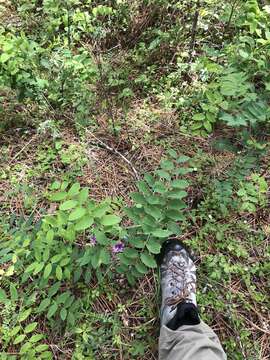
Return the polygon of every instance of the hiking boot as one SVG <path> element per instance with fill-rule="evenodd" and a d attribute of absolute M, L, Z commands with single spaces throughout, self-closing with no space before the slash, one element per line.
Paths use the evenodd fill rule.
<path fill-rule="evenodd" d="M 169 240 L 164 243 L 160 259 L 162 301 L 161 312 L 161 326 L 165 325 L 173 329 L 177 328 L 183 324 L 196 324 L 200 323 L 197 309 L 196 296 L 196 267 L 191 257 L 188 252 L 180 242 L 176 240 Z"/>

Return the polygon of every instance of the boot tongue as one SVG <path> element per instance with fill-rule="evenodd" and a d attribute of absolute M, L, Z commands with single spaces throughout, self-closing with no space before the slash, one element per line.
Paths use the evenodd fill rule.
<path fill-rule="evenodd" d="M 169 322 L 166 326 L 172 330 L 177 330 L 180 326 L 185 325 L 196 325 L 200 323 L 200 321 L 197 307 L 192 303 L 185 303 L 185 302 L 177 305 L 177 311 L 175 315 Z"/>

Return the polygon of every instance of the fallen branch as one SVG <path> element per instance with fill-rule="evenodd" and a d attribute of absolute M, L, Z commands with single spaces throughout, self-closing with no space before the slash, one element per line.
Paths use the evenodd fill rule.
<path fill-rule="evenodd" d="M 82 127 L 87 133 L 106 149 L 112 153 L 116 154 L 117 155 L 123 159 L 129 166 L 132 170 L 135 176 L 136 180 L 139 180 L 140 178 L 136 169 L 133 165 L 130 160 L 127 159 L 124 155 L 114 148 L 110 146 L 100 139 L 95 136 L 92 132 L 87 129 L 83 127 Z"/>
<path fill-rule="evenodd" d="M 37 138 L 37 134 L 35 134 L 20 150 L 9 162 L 9 166 L 14 160 L 16 160 L 21 153 Z"/>

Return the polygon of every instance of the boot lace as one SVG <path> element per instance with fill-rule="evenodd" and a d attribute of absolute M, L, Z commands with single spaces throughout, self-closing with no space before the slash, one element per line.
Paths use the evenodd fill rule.
<path fill-rule="evenodd" d="M 169 275 L 170 279 L 169 282 L 170 286 L 174 288 L 172 292 L 172 296 L 165 298 L 166 305 L 173 306 L 172 310 L 175 309 L 178 304 L 182 302 L 191 302 L 190 295 L 191 292 L 195 292 L 195 281 L 191 279 L 189 282 L 187 279 L 187 271 L 188 273 L 187 265 L 185 261 L 180 261 L 178 262 L 172 262 L 168 267 Z"/>

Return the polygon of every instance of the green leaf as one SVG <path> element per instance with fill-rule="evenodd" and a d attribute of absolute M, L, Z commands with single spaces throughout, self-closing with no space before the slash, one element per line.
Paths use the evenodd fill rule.
<path fill-rule="evenodd" d="M 127 273 L 131 273 L 132 276 L 136 278 L 141 278 L 142 276 L 141 272 L 137 271 L 136 267 L 134 266 L 130 269 L 132 270 Z"/>
<path fill-rule="evenodd" d="M 65 320 L 67 316 L 67 310 L 64 308 L 62 308 L 60 312 L 60 316 L 63 322 L 64 320 L 65 322 Z"/>
<path fill-rule="evenodd" d="M 6 292 L 2 289 L 0 287 L 0 303 L 5 303 L 7 301 L 7 297 Z"/>
<path fill-rule="evenodd" d="M 167 205 L 169 210 L 181 210 L 186 208 L 187 206 L 185 202 L 180 200 L 174 199 L 176 200 L 172 200 L 168 201 Z"/>
<path fill-rule="evenodd" d="M 205 119 L 205 115 L 201 113 L 199 113 L 195 114 L 192 118 L 194 119 L 192 120 L 199 121 L 203 121 Z"/>
<path fill-rule="evenodd" d="M 150 190 L 149 187 L 146 182 L 141 180 L 142 181 L 138 181 L 136 184 L 137 187 L 139 191 L 145 194 L 150 194 Z"/>
<path fill-rule="evenodd" d="M 69 182 L 65 181 L 61 184 L 61 189 L 62 191 L 66 190 L 69 184 Z"/>
<path fill-rule="evenodd" d="M 137 203 L 142 204 L 146 204 L 146 201 L 144 197 L 141 193 L 137 192 L 133 193 L 131 195 L 132 200 Z"/>
<path fill-rule="evenodd" d="M 17 337 L 15 339 L 13 343 L 15 345 L 19 344 L 20 343 L 25 339 L 26 335 L 22 334 Z"/>
<path fill-rule="evenodd" d="M 46 240 L 49 244 L 50 243 L 53 241 L 54 237 L 54 231 L 51 229 L 47 232 L 46 236 Z"/>
<path fill-rule="evenodd" d="M 68 196 L 71 197 L 72 197 L 78 194 L 80 189 L 80 184 L 78 183 L 76 183 L 72 185 L 68 192 Z"/>
<path fill-rule="evenodd" d="M 17 326 L 15 327 L 10 331 L 9 336 L 12 337 L 16 335 L 21 329 L 21 326 Z"/>
<path fill-rule="evenodd" d="M 243 196 L 247 195 L 247 194 L 245 189 L 240 189 L 239 191 L 238 189 L 237 195 L 239 196 Z"/>
<path fill-rule="evenodd" d="M 122 265 L 123 264 L 129 266 L 133 261 L 133 260 L 125 256 L 124 253 L 120 253 L 118 256 L 119 259 Z"/>
<path fill-rule="evenodd" d="M 204 128 L 208 131 L 206 132 L 211 133 L 213 129 L 212 125 L 209 121 L 205 121 L 203 125 L 204 125 Z"/>
<path fill-rule="evenodd" d="M 174 173 L 176 174 L 174 175 L 185 175 L 194 171 L 194 169 L 192 168 L 179 168 L 181 169 L 176 169 Z"/>
<path fill-rule="evenodd" d="M 62 272 L 62 268 L 58 265 L 56 268 L 56 277 L 60 282 L 62 279 L 63 273 Z"/>
<path fill-rule="evenodd" d="M 42 334 L 36 334 L 32 336 L 29 340 L 31 343 L 35 343 L 39 341 L 44 338 L 44 335 Z"/>
<path fill-rule="evenodd" d="M 30 333 L 35 330 L 38 324 L 37 322 L 34 322 L 26 326 L 26 329 L 25 327 L 24 332 L 25 334 Z"/>
<path fill-rule="evenodd" d="M 171 185 L 172 185 L 173 188 L 184 189 L 188 187 L 189 185 L 188 181 L 184 180 L 177 179 L 179 180 L 174 180 Z"/>
<path fill-rule="evenodd" d="M 14 284 L 10 284 L 10 292 L 11 300 L 13 301 L 17 301 L 18 297 L 18 293 L 15 285 Z"/>
<path fill-rule="evenodd" d="M 62 259 L 64 255 L 62 254 L 56 254 L 58 255 L 54 255 L 51 259 L 50 262 L 51 260 L 51 264 L 57 263 L 58 262 Z"/>
<path fill-rule="evenodd" d="M 85 215 L 86 211 L 86 209 L 82 207 L 79 207 L 77 208 L 73 211 L 70 213 L 68 220 L 70 221 L 73 221 L 79 219 Z"/>
<path fill-rule="evenodd" d="M 184 217 L 183 213 L 180 212 L 176 210 L 170 210 L 166 212 L 166 216 L 171 219 L 176 221 L 180 221 L 184 220 L 185 217 Z"/>
<path fill-rule="evenodd" d="M 122 264 L 116 267 L 116 269 L 117 273 L 122 274 L 123 274 L 127 273 L 128 269 L 128 266 L 127 266 L 123 264 Z"/>
<path fill-rule="evenodd" d="M 164 217 L 161 209 L 157 206 L 146 206 L 145 208 L 145 212 L 149 215 L 153 217 L 157 220 L 162 219 Z"/>
<path fill-rule="evenodd" d="M 226 122 L 228 126 L 237 127 L 242 126 L 246 126 L 247 124 L 247 120 L 240 115 L 233 115 L 226 113 L 222 113 L 221 117 L 220 115 L 221 120 L 225 121 Z"/>
<path fill-rule="evenodd" d="M 247 76 L 244 72 L 239 72 L 237 73 L 231 73 L 222 77 L 220 81 L 221 85 L 220 90 L 222 95 L 229 96 L 235 96 L 244 95 L 248 89 L 245 82 L 246 82 Z"/>
<path fill-rule="evenodd" d="M 69 311 L 67 319 L 69 325 L 70 324 L 72 326 L 74 326 L 75 322 L 75 318 L 74 314 L 70 311 Z"/>
<path fill-rule="evenodd" d="M 34 271 L 33 274 L 34 275 L 38 274 L 43 268 L 44 267 L 44 263 L 42 262 L 43 263 L 38 263 L 37 266 L 36 266 Z"/>
<path fill-rule="evenodd" d="M 168 155 L 175 159 L 176 159 L 178 155 L 177 156 L 177 152 L 173 149 L 169 149 L 167 153 L 168 153 Z"/>
<path fill-rule="evenodd" d="M 37 312 L 40 313 L 44 311 L 50 304 L 51 302 L 50 298 L 47 298 L 42 301 L 37 309 Z"/>
<path fill-rule="evenodd" d="M 80 204 L 81 204 L 85 203 L 89 196 L 89 189 L 87 188 L 85 188 L 81 190 L 77 198 Z"/>
<path fill-rule="evenodd" d="M 143 263 L 145 265 L 150 268 L 155 268 L 157 267 L 155 259 L 149 254 L 145 252 L 140 255 L 141 260 Z"/>
<path fill-rule="evenodd" d="M 52 270 L 52 266 L 50 262 L 49 264 L 47 264 L 44 270 L 43 276 L 46 280 L 50 275 Z"/>
<path fill-rule="evenodd" d="M 100 230 L 95 230 L 94 232 L 97 242 L 101 245 L 107 245 L 111 242 L 109 240 L 104 233 L 105 232 L 98 231 Z"/>
<path fill-rule="evenodd" d="M 59 281 L 55 283 L 49 288 L 48 292 L 48 296 L 51 297 L 57 293 L 61 285 L 61 282 Z"/>
<path fill-rule="evenodd" d="M 239 49 L 239 55 L 244 59 L 248 59 L 249 57 L 249 53 L 243 50 L 244 49 Z"/>
<path fill-rule="evenodd" d="M 77 202 L 78 201 L 73 200 L 69 200 L 60 205 L 59 209 L 63 211 L 69 210 L 74 208 L 75 206 L 76 208 Z"/>
<path fill-rule="evenodd" d="M 148 268 L 142 263 L 140 262 L 136 264 L 135 263 L 135 267 L 138 272 L 142 274 L 146 274 L 148 272 Z"/>
<path fill-rule="evenodd" d="M 171 234 L 172 236 L 172 232 L 168 230 L 157 229 L 157 231 L 156 229 L 153 233 L 152 232 L 153 236 L 160 238 L 165 238 L 170 236 Z"/>
<path fill-rule="evenodd" d="M 161 246 L 160 242 L 159 244 L 156 240 L 152 239 L 150 239 L 146 244 L 146 246 L 150 253 L 157 254 L 161 253 L 160 252 Z"/>
<path fill-rule="evenodd" d="M 29 342 L 25 342 L 27 343 L 23 344 L 20 350 L 20 354 L 22 355 L 26 353 L 32 348 L 32 344 Z"/>
<path fill-rule="evenodd" d="M 102 217 L 101 221 L 100 221 L 102 225 L 107 226 L 112 226 L 117 224 L 121 222 L 121 218 L 119 216 L 113 215 L 106 215 Z"/>
<path fill-rule="evenodd" d="M 46 344 L 41 344 L 37 346 L 36 345 L 35 350 L 38 352 L 42 352 L 48 349 L 50 347 Z"/>
<path fill-rule="evenodd" d="M 156 169 L 155 174 L 161 178 L 163 178 L 169 181 L 171 180 L 171 177 L 169 173 L 163 170 L 157 170 Z"/>
<path fill-rule="evenodd" d="M 55 181 L 51 184 L 50 189 L 53 190 L 58 190 L 60 188 L 61 184 L 59 181 Z"/>
<path fill-rule="evenodd" d="M 65 192 L 57 192 L 55 193 L 50 196 L 50 200 L 52 201 L 56 201 L 56 202 L 64 200 L 67 196 L 67 193 Z"/>
<path fill-rule="evenodd" d="M 136 238 L 129 239 L 129 243 L 135 247 L 141 249 L 145 247 L 145 242 L 142 238 L 138 238 L 134 237 Z"/>
<path fill-rule="evenodd" d="M 99 256 L 99 260 L 100 264 L 104 264 L 107 265 L 110 263 L 111 259 L 110 253 L 105 249 L 102 249 L 100 252 Z"/>
<path fill-rule="evenodd" d="M 47 351 L 40 353 L 39 358 L 40 359 L 45 359 L 50 360 L 52 359 L 52 355 L 51 351 Z"/>
<path fill-rule="evenodd" d="M 190 157 L 183 155 L 182 155 L 175 161 L 178 163 L 184 163 L 190 160 Z"/>
<path fill-rule="evenodd" d="M 38 262 L 33 262 L 35 263 L 30 264 L 25 270 L 26 273 L 32 273 L 38 264 Z"/>
<path fill-rule="evenodd" d="M 178 199 L 180 200 L 188 195 L 189 194 L 185 191 L 173 190 L 174 191 L 170 191 L 168 194 L 168 198 L 173 199 Z"/>
<path fill-rule="evenodd" d="M 96 269 L 100 266 L 99 251 L 97 251 L 96 254 L 91 257 L 91 264 L 94 269 Z"/>
<path fill-rule="evenodd" d="M 155 182 L 153 189 L 154 191 L 159 193 L 162 194 L 166 193 L 167 189 L 165 185 L 160 181 L 156 181 L 158 182 Z"/>
<path fill-rule="evenodd" d="M 6 53 L 2 53 L 0 57 L 1 64 L 2 63 L 4 63 L 8 61 L 12 56 L 11 54 Z"/>
<path fill-rule="evenodd" d="M 87 229 L 91 227 L 94 221 L 95 220 L 88 215 L 85 215 L 79 222 L 75 224 L 75 231 L 82 231 Z"/>
<path fill-rule="evenodd" d="M 162 160 L 160 164 L 161 168 L 167 171 L 173 170 L 174 168 L 174 163 L 172 161 L 166 160 Z"/>
<path fill-rule="evenodd" d="M 62 303 L 64 304 L 67 300 L 68 299 L 70 298 L 71 294 L 68 290 L 67 292 L 65 292 L 63 293 L 58 296 L 57 295 L 57 299 L 56 301 L 58 305 Z"/>
<path fill-rule="evenodd" d="M 156 194 L 154 195 L 147 195 L 146 198 L 148 204 L 153 205 L 159 205 L 164 206 L 166 204 L 166 200 L 161 196 Z"/>
<path fill-rule="evenodd" d="M 47 318 L 50 319 L 56 312 L 58 308 L 58 305 L 55 301 L 50 307 L 47 314 Z"/>
<path fill-rule="evenodd" d="M 24 321 L 28 318 L 31 313 L 32 309 L 30 309 L 32 308 L 28 309 L 23 312 L 19 313 L 18 319 L 16 319 L 20 322 L 23 322 Z"/>
<path fill-rule="evenodd" d="M 105 203 L 102 203 L 95 207 L 92 213 L 92 216 L 95 218 L 102 218 L 106 213 L 106 212 L 110 210 L 110 206 L 107 202 L 103 202 Z"/>
<path fill-rule="evenodd" d="M 126 257 L 133 259 L 137 258 L 138 256 L 138 251 L 134 249 L 128 248 L 126 248 L 123 253 Z"/>

